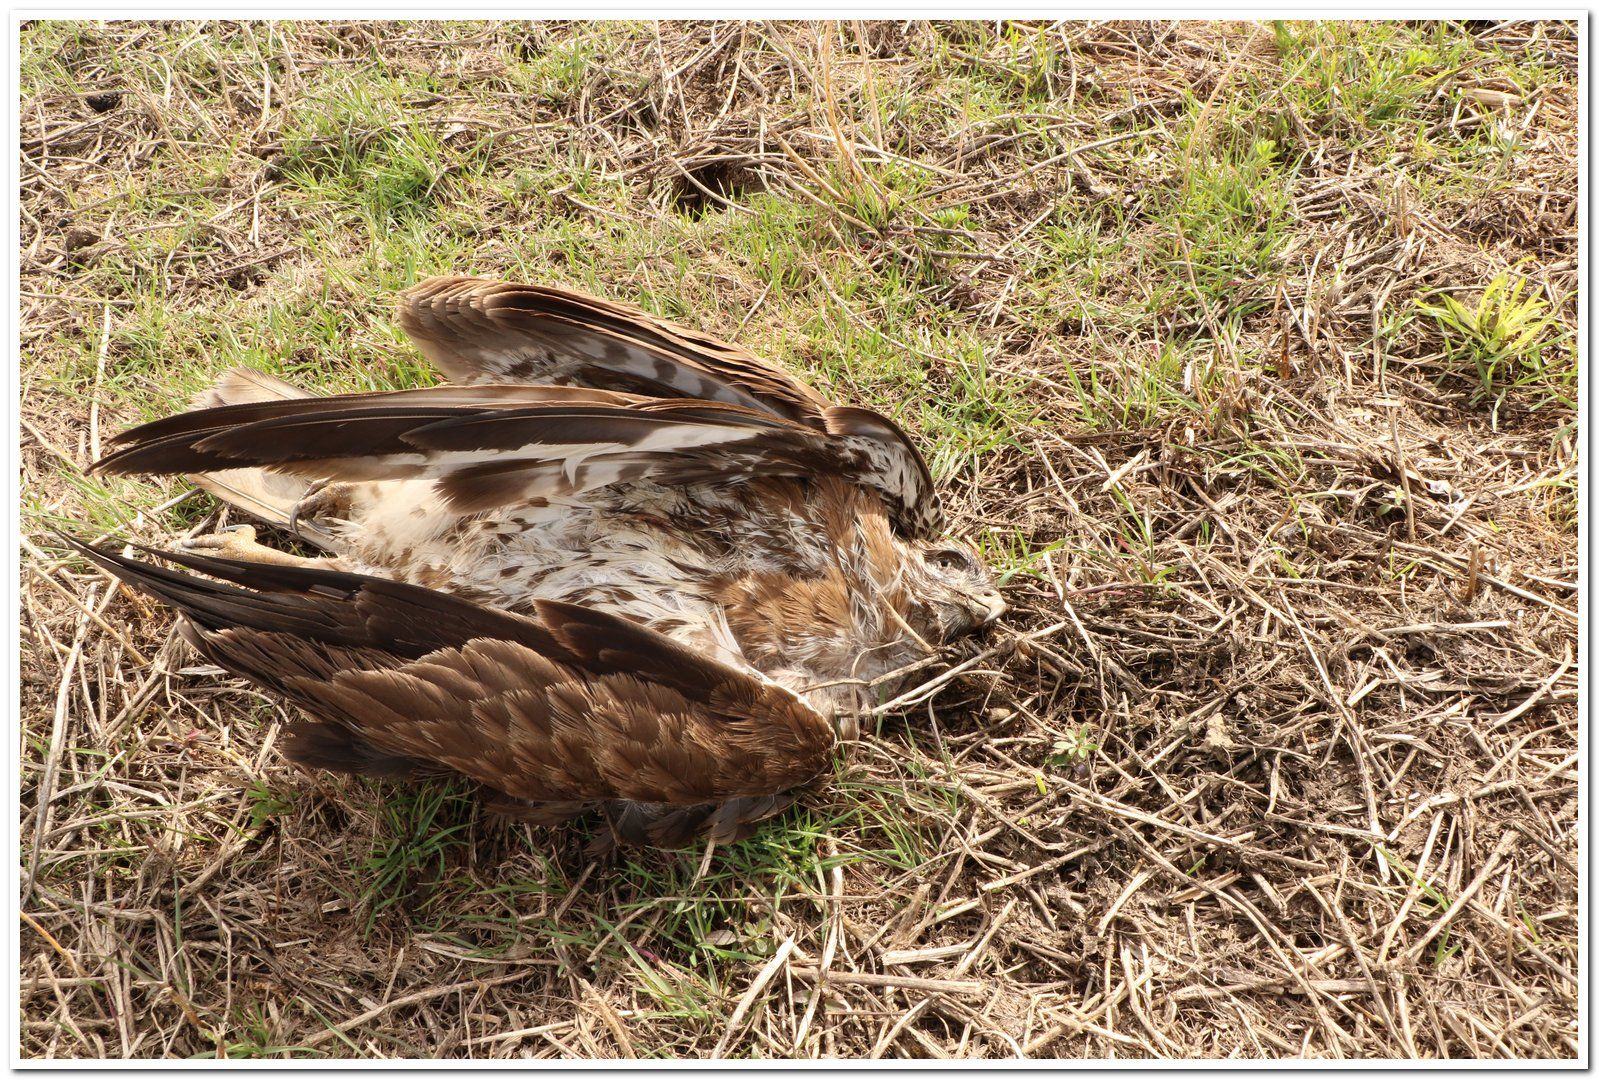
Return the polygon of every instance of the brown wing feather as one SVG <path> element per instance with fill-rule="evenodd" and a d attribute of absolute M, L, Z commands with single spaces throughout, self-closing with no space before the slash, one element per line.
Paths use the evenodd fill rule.
<path fill-rule="evenodd" d="M 322 420 L 336 426 L 350 410 L 419 410 L 415 416 L 430 410 L 465 409 L 476 415 L 497 409 L 557 405 L 596 405 L 623 408 L 647 400 L 640 397 L 582 388 L 504 385 L 500 386 L 442 386 L 397 391 L 268 399 L 220 405 L 208 404 L 127 429 L 107 441 L 117 450 L 95 464 L 94 468 L 114 472 L 153 472 L 170 471 L 158 464 L 157 446 L 188 446 L 215 435 L 261 424 Z M 228 382 L 237 373 L 229 373 L 223 381 Z"/>
<path fill-rule="evenodd" d="M 694 653 L 653 631 L 616 617 L 572 605 L 539 601 L 529 619 L 421 588 L 359 575 L 160 553 L 159 557 L 226 580 L 211 581 L 72 541 L 73 547 L 130 585 L 175 606 L 187 619 L 189 637 L 206 658 L 291 700 L 311 716 L 316 726 L 291 730 L 289 752 L 315 764 L 394 775 L 418 768 L 451 769 L 516 799 L 538 802 L 632 801 L 689 808 L 730 799 L 761 799 L 812 779 L 827 766 L 835 736 L 828 721 L 783 688 Z"/>
<path fill-rule="evenodd" d="M 733 483 L 761 476 L 846 476 L 868 487 L 929 492 L 932 484 L 918 460 L 883 454 L 874 433 L 895 429 L 882 417 L 864 410 L 829 408 L 824 415 L 835 430 L 820 430 L 759 411 L 703 400 L 659 400 L 590 389 L 528 386 L 476 386 L 256 402 L 198 410 L 142 425 L 115 438 L 115 451 L 94 466 L 109 473 L 206 473 L 250 467 L 267 469 L 308 480 L 362 481 L 431 478 L 452 509 L 464 514 L 641 479 L 666 484 Z M 923 499 L 896 507 L 918 536 L 938 523 L 919 514 L 937 503 Z"/>
<path fill-rule="evenodd" d="M 565 290 L 465 277 L 434 277 L 402 293 L 397 314 L 401 326 L 435 366 L 456 383 L 514 382 L 587 386 L 661 398 L 696 398 L 764 411 L 836 436 L 852 477 L 884 494 L 902 533 L 927 538 L 942 533 L 945 523 L 930 474 L 922 457 L 897 425 L 869 409 L 833 406 L 813 388 L 741 348 L 657 318 L 637 307 Z"/>
<path fill-rule="evenodd" d="M 399 320 L 434 362 L 465 385 L 319 398 L 275 398 L 293 390 L 282 383 L 237 404 L 198 409 L 135 428 L 113 439 L 114 452 L 95 466 L 105 472 L 212 473 L 248 467 L 267 468 L 309 481 L 353 481 L 432 477 L 453 509 L 465 513 L 642 478 L 664 483 L 735 482 L 757 476 L 841 475 L 882 495 L 901 534 L 927 538 L 943 532 L 943 517 L 929 470 L 902 430 L 873 410 L 829 405 L 817 392 L 740 349 L 662 322 L 631 307 L 563 291 L 463 278 L 434 278 L 415 287 L 402 298 Z M 485 385 L 487 377 L 522 381 Z"/>
<path fill-rule="evenodd" d="M 811 387 L 743 349 L 658 318 L 636 306 L 560 289 L 446 275 L 428 279 L 400 294 L 398 323 L 436 367 L 454 383 L 511 382 L 590 386 L 666 398 L 696 398 L 753 408 L 801 422 L 814 422 L 829 403 Z"/>

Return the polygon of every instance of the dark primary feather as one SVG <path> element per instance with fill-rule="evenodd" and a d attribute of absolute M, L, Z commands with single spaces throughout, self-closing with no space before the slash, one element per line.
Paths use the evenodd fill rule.
<path fill-rule="evenodd" d="M 227 433 L 245 430 L 261 434 L 280 424 L 323 424 L 334 431 L 351 417 L 407 416 L 418 419 L 483 415 L 496 410 L 560 405 L 628 407 L 646 399 L 584 388 L 510 386 L 442 386 L 395 391 L 300 397 L 200 407 L 133 427 L 107 440 L 116 450 L 93 465 L 94 470 L 121 473 L 182 471 L 184 462 L 213 462 L 229 468 L 240 460 L 222 453 Z M 257 448 L 261 454 L 292 461 L 302 448 L 285 446 L 273 449 Z M 210 451 L 198 449 L 213 437 L 219 440 Z M 232 376 L 249 370 L 237 369 Z"/>
<path fill-rule="evenodd" d="M 668 484 L 727 482 L 761 476 L 843 475 L 870 487 L 886 474 L 875 448 L 765 412 L 703 400 L 649 399 L 588 389 L 512 385 L 418 390 L 259 402 L 196 410 L 135 428 L 116 437 L 116 450 L 94 466 L 109 473 L 200 473 L 260 466 L 310 480 L 363 481 L 429 477 L 454 510 L 468 513 L 620 482 L 651 481 Z M 864 410 L 828 408 L 826 416 L 847 419 L 841 435 L 893 428 L 886 419 Z"/>
<path fill-rule="evenodd" d="M 662 834 L 711 815 L 703 804 L 747 798 L 746 813 L 826 769 L 834 739 L 832 725 L 786 690 L 697 654 L 653 631 L 607 613 L 562 603 L 537 601 L 529 619 L 433 591 L 365 575 L 156 552 L 156 556 L 224 580 L 217 582 L 69 540 L 72 547 L 131 586 L 171 604 L 188 620 L 187 636 L 208 659 L 290 699 L 311 717 L 290 729 L 288 754 L 308 764 L 379 775 L 406 775 L 419 770 L 454 770 L 516 801 L 602 803 L 634 833 L 653 815 Z"/>

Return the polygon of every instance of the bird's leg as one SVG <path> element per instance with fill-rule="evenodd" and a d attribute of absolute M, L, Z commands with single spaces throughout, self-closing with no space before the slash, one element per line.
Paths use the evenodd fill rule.
<path fill-rule="evenodd" d="M 326 532 L 329 527 L 349 516 L 354 485 L 342 482 L 331 482 L 325 479 L 313 482 L 304 492 L 289 511 L 288 520 L 288 529 L 303 538 L 306 534 L 299 525 L 302 520 L 311 524 L 311 532 Z"/>
<path fill-rule="evenodd" d="M 215 533 L 191 538 L 180 543 L 180 549 L 244 561 L 273 565 L 335 570 L 344 569 L 338 558 L 309 558 L 294 555 L 257 543 L 254 526 L 236 525 Z"/>

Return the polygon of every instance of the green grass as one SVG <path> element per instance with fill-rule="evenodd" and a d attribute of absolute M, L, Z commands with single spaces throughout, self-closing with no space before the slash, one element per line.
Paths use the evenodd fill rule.
<path fill-rule="evenodd" d="M 855 779 L 843 765 L 821 806 L 803 806 L 774 819 L 749 840 L 719 848 L 702 874 L 700 846 L 680 851 L 621 851 L 602 868 L 608 902 L 601 908 L 588 906 L 593 885 L 560 884 L 567 875 L 545 852 L 544 833 L 510 825 L 496 844 L 527 870 L 485 882 L 472 852 L 492 826 L 475 807 L 467 785 L 436 782 L 404 785 L 360 783 L 377 797 L 356 893 L 345 896 L 363 935 L 425 936 L 454 946 L 467 956 L 491 960 L 531 946 L 587 968 L 622 972 L 650 1004 L 636 1019 L 668 1020 L 683 1026 L 684 1037 L 720 1033 L 738 996 L 728 979 L 770 955 L 773 918 L 791 904 L 810 911 L 817 888 L 836 867 L 871 880 L 913 873 L 937 853 L 942 817 L 959 805 L 957 796 L 909 763 L 909 790 Z M 250 792 L 252 823 L 292 813 L 299 798 L 274 795 L 262 788 Z M 229 1044 L 229 1056 L 265 1056 L 286 1051 L 255 1030 Z M 564 918 L 532 918 L 523 913 L 543 901 L 561 908 L 576 900 L 578 905 Z M 574 842 L 603 824 L 568 827 Z M 827 838 L 836 838 L 836 853 L 823 850 Z"/>
<path fill-rule="evenodd" d="M 1354 498 L 1339 453 L 1295 441 L 1331 397 L 1366 394 L 1368 372 L 1425 384 L 1470 422 L 1534 421 L 1547 445 L 1570 437 L 1577 371 L 1573 296 L 1541 284 L 1553 253 L 1456 225 L 1526 183 L 1530 148 L 1469 96 L 1485 88 L 1534 101 L 1575 76 L 1533 48 L 1511 53 L 1462 24 L 1297 22 L 1188 27 L 1182 50 L 1112 27 L 1104 52 L 1079 51 L 1037 26 L 980 22 L 919 28 L 916 54 L 881 64 L 870 96 L 845 30 L 828 85 L 804 62 L 787 78 L 796 39 L 762 24 L 661 91 L 652 23 L 500 29 L 458 23 L 362 32 L 266 23 L 227 34 L 195 22 L 150 25 L 135 49 L 98 24 L 41 22 L 22 36 L 23 102 L 120 87 L 127 161 L 29 199 L 43 222 L 38 292 L 71 295 L 70 314 L 26 341 L 21 361 L 39 423 L 103 402 L 100 436 L 169 413 L 228 368 L 246 364 L 326 393 L 422 386 L 436 378 L 392 323 L 393 294 L 435 272 L 477 273 L 593 290 L 749 346 L 837 397 L 881 409 L 911 430 L 1004 584 L 1037 609 L 1065 579 L 1139 584 L 1150 605 L 1168 602 L 1192 571 L 1172 554 L 1180 519 L 1130 486 L 1101 492 L 1094 436 L 1114 436 L 1169 474 L 1276 500 L 1288 524 L 1247 554 L 1284 579 L 1323 572 L 1300 539 L 1322 524 L 1374 519 L 1401 530 L 1405 514 L 1378 489 Z M 972 810 L 946 776 L 968 758 L 937 752 L 924 719 L 883 718 L 879 739 L 905 757 L 840 771 L 831 787 L 700 866 L 701 851 L 622 853 L 580 886 L 585 825 L 557 833 L 490 826 L 463 785 L 346 784 L 338 816 L 303 776 L 275 774 L 241 789 L 236 828 L 253 833 L 247 859 L 279 860 L 282 834 L 337 835 L 342 870 L 324 883 L 330 923 L 362 942 L 428 940 L 487 963 L 535 949 L 572 971 L 636 990 L 641 1054 L 666 1055 L 714 1046 L 748 978 L 790 924 L 815 957 L 818 901 L 840 869 L 848 892 L 890 894 L 950 852 L 950 825 Z M 29 530 L 110 531 L 185 485 L 82 475 L 76 428 L 49 431 L 63 451 L 22 495 Z M 1339 270 L 1381 244 L 1405 244 L 1406 206 L 1465 238 L 1374 313 L 1348 299 Z M 223 1055 L 249 1058 L 365 1052 L 361 1039 L 307 1049 L 240 986 L 237 1007 L 205 1014 Z M 655 148 L 695 149 L 710 133 L 763 162 L 720 188 L 735 208 L 688 196 Z M 1117 734 L 1099 720 L 1061 725 L 1033 757 L 1066 770 L 1096 763 Z M 116 820 L 93 827 L 100 880 L 129 885 L 150 847 Z M 1063 528 L 1053 477 L 1030 460 L 1054 435 L 1082 445 L 1050 460 L 1097 517 Z M 712 125 L 735 69 L 762 83 L 766 112 L 795 121 L 760 130 L 744 100 Z M 1561 536 L 1575 530 L 1576 470 L 1533 487 Z M 1395 549 L 1371 579 L 1418 589 L 1428 571 Z M 911 163 L 800 136 L 827 132 L 830 106 L 847 131 Z M 982 734 L 984 701 L 960 706 L 961 754 Z M 1210 555 L 1238 542 L 1204 519 L 1189 542 Z M 173 529 L 198 524 L 211 504 L 193 499 L 162 518 Z M 1029 500 L 1038 519 L 987 519 L 983 507 Z M 61 218 L 99 239 L 57 255 Z M 155 985 L 168 974 L 156 949 L 143 950 L 139 977 Z M 1084 175 L 1038 166 L 1077 148 Z M 1145 72 L 1135 57 L 1162 51 L 1184 64 Z M 31 728 L 24 757 L 42 761 L 48 741 Z M 795 167 L 770 137 L 781 130 L 807 166 Z M 114 318 L 103 359 L 99 331 L 106 301 Z M 240 727 L 253 737 L 270 719 L 258 709 Z M 179 931 L 193 909 L 159 911 Z"/>
<path fill-rule="evenodd" d="M 994 367 L 994 346 L 951 301 L 960 260 L 931 252 L 978 252 L 970 236 L 902 238 L 904 226 L 929 222 L 948 230 L 981 229 L 989 208 L 940 199 L 938 175 L 894 162 L 862 165 L 863 183 L 838 160 L 820 162 L 819 203 L 759 193 L 741 200 L 746 212 L 644 218 L 577 215 L 559 190 L 592 205 L 623 205 L 635 195 L 575 139 L 549 157 L 528 159 L 470 125 L 454 133 L 424 106 L 442 95 L 464 95 L 488 109 L 501 86 L 463 79 L 446 63 L 421 71 L 373 60 L 299 72 L 304 91 L 278 108 L 268 168 L 277 185 L 274 206 L 292 208 L 288 244 L 326 286 L 243 310 L 224 295 L 203 306 L 171 304 L 175 255 L 190 258 L 218 247 L 207 221 L 222 208 L 214 188 L 246 147 L 237 136 L 159 168 L 135 172 L 111 199 L 126 220 L 152 222 L 84 276 L 84 290 L 129 296 L 137 308 L 118 323 L 115 394 L 154 415 L 231 363 L 265 367 L 336 389 L 384 388 L 427 381 L 381 318 L 392 292 L 429 273 L 501 263 L 509 273 L 590 288 L 633 277 L 621 294 L 669 317 L 701 322 L 721 294 L 703 274 L 707 260 L 769 292 L 764 314 L 743 337 L 842 394 L 883 408 L 925 434 L 936 475 L 954 477 L 1032 418 L 1027 381 Z M 1101 152 L 1111 167 L 1149 176 L 1140 206 L 1064 204 L 1038 227 L 1038 257 L 1025 260 L 1008 313 L 1041 334 L 1088 323 L 1108 337 L 1086 364 L 1067 362 L 1038 374 L 1078 391 L 1081 421 L 1096 427 L 1154 426 L 1186 413 L 1204 429 L 1216 418 L 1203 384 L 1271 359 L 1235 352 L 1240 322 L 1271 304 L 1286 273 L 1294 188 L 1305 163 L 1288 112 L 1342 140 L 1413 150 L 1441 114 L 1436 87 L 1467 59 L 1529 88 L 1549 75 L 1533 62 L 1480 53 L 1452 28 L 1275 23 L 1281 73 L 1243 64 L 1214 100 L 1186 93 L 1176 111 Z M 1063 57 L 1046 35 L 1012 25 L 997 37 L 968 27 L 944 35 L 929 62 L 941 81 L 938 95 L 878 101 L 905 131 L 920 114 L 956 129 L 1015 133 L 1021 148 L 1048 156 L 1062 145 L 1048 127 L 1066 76 Z M 535 49 L 505 67 L 504 86 L 561 103 L 587 65 L 648 29 L 629 25 Z M 268 33 L 223 42 L 182 25 L 163 32 L 186 47 L 176 72 L 204 103 L 208 79 L 242 64 L 283 74 Z M 63 60 L 94 34 L 58 24 L 25 41 L 24 94 L 54 77 L 73 85 Z M 1203 317 L 1159 335 L 1154 357 L 1121 354 L 1117 337 L 1150 332 L 1199 312 Z M 54 373 L 61 390 L 81 389 L 94 368 L 92 350 Z M 1430 148 L 1472 164 L 1480 135 Z M 134 65 L 123 74 L 155 94 L 166 74 Z M 840 238 L 883 248 L 870 260 L 837 245 Z M 1191 360 L 1221 349 L 1226 363 L 1203 364 L 1196 388 Z M 158 399 L 139 369 L 163 372 Z M 513 238 L 483 228 L 492 221 L 515 229 Z"/>

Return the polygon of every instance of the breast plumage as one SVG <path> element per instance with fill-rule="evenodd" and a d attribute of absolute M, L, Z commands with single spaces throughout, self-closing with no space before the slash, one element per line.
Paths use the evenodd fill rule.
<path fill-rule="evenodd" d="M 991 575 L 971 546 L 942 537 L 944 519 L 925 463 L 899 426 L 871 410 L 840 405 L 750 353 L 614 302 L 551 288 L 467 278 L 430 278 L 401 295 L 398 322 L 450 382 L 433 388 L 320 397 L 257 370 L 230 371 L 188 411 L 124 432 L 96 469 L 119 473 L 180 473 L 251 517 L 292 532 L 325 554 L 307 559 L 260 544 L 249 526 L 200 537 L 161 557 L 206 577 L 80 545 L 80 551 L 119 577 L 179 609 L 187 637 L 213 662 L 283 695 L 306 715 L 289 728 L 286 753 L 306 765 L 386 777 L 456 772 L 482 783 L 497 808 L 546 823 L 600 809 L 618 842 L 674 847 L 702 832 L 729 842 L 792 802 L 792 789 L 824 770 L 835 739 L 852 737 L 872 684 L 998 616 L 1004 607 Z"/>

